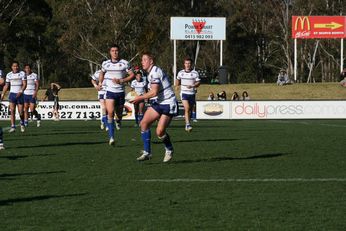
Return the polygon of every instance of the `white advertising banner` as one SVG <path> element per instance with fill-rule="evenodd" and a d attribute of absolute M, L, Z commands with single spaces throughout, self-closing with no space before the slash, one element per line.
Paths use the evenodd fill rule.
<path fill-rule="evenodd" d="M 337 101 L 197 101 L 197 118 L 200 119 L 346 119 L 346 101 L 342 100 Z"/>
<path fill-rule="evenodd" d="M 346 119 L 346 101 L 232 101 L 231 112 L 231 119 Z"/>
<path fill-rule="evenodd" d="M 59 103 L 60 107 L 59 111 L 60 119 L 63 120 L 97 120 L 101 118 L 102 114 L 100 105 L 98 101 L 60 101 Z M 45 101 L 39 103 L 36 109 L 41 115 L 42 120 L 47 120 L 54 119 L 52 111 L 53 111 L 53 102 Z M 126 102 L 124 106 L 123 115 L 123 120 L 134 120 L 134 109 L 133 104 Z M 1 106 L 0 111 L 0 120 L 10 120 L 10 113 L 8 105 L 8 101 L 4 101 L 0 103 Z M 19 120 L 18 112 L 16 116 Z"/>
<path fill-rule="evenodd" d="M 197 119 L 230 119 L 230 102 L 226 101 L 197 101 L 196 108 L 197 115 Z"/>
<path fill-rule="evenodd" d="M 170 39 L 174 40 L 226 40 L 226 18 L 210 17 L 171 17 Z"/>

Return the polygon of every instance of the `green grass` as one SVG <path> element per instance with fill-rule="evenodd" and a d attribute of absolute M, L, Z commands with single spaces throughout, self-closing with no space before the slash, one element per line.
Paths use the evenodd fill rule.
<path fill-rule="evenodd" d="M 169 129 L 175 148 L 174 161 L 168 164 L 162 164 L 163 146 L 154 137 L 153 152 L 153 159 L 147 162 L 139 163 L 135 161 L 138 152 L 142 147 L 139 130 L 133 127 L 133 122 L 125 122 L 122 129 L 117 135 L 116 147 L 108 147 L 106 133 L 98 129 L 99 122 L 93 121 L 43 121 L 41 128 L 29 127 L 25 133 L 5 134 L 6 150 L 0 152 L 0 230 L 345 230 L 346 198 L 346 181 L 308 182 L 301 181 L 283 182 L 237 182 L 231 181 L 187 182 L 144 182 L 145 179 L 248 179 L 335 178 L 346 179 L 344 137 L 346 124 L 345 120 L 246 120 L 242 121 L 200 121 L 194 124 L 193 133 L 185 133 L 182 121 L 174 121 Z M 0 121 L 2 127 L 8 126 L 8 121 Z"/>
<path fill-rule="evenodd" d="M 275 84 L 237 84 L 215 85 L 202 84 L 198 89 L 197 100 L 206 100 L 210 92 L 214 92 L 214 94 L 225 90 L 229 100 L 235 90 L 240 96 L 244 90 L 249 93 L 251 100 L 289 100 L 294 99 L 299 100 L 310 99 L 317 100 L 334 99 L 338 100 L 342 99 L 346 99 L 346 88 L 341 87 L 338 83 L 317 83 L 313 84 L 299 83 L 301 84 L 296 84 L 284 86 L 278 86 Z M 97 100 L 97 94 L 95 88 L 77 88 L 75 89 L 62 89 L 60 93 L 60 98 L 63 100 Z M 39 90 L 39 99 L 42 99 L 44 94 L 45 90 Z M 179 96 L 179 89 L 176 90 L 177 96 Z"/>

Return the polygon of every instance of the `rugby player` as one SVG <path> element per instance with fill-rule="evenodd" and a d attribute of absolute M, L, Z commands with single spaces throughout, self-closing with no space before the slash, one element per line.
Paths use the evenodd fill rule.
<path fill-rule="evenodd" d="M 165 154 L 163 162 L 168 162 L 172 159 L 173 153 L 173 146 L 171 142 L 170 137 L 166 131 L 174 115 L 177 115 L 178 109 L 178 104 L 168 76 L 154 63 L 154 56 L 150 53 L 144 53 L 142 56 L 142 64 L 143 70 L 147 72 L 148 88 L 148 92 L 142 95 L 138 96 L 133 100 L 131 102 L 135 104 L 140 102 L 146 99 L 150 99 L 152 105 L 146 111 L 140 124 L 141 128 L 141 137 L 144 144 L 144 149 L 141 154 L 137 159 L 139 161 L 143 161 L 151 159 L 152 155 L 151 150 L 151 135 L 150 128 L 153 123 L 158 120 L 156 131 L 156 134 L 160 140 L 164 143 L 165 149 Z"/>
<path fill-rule="evenodd" d="M 114 111 L 117 117 L 116 123 L 117 129 L 119 131 L 121 123 L 123 110 L 125 102 L 125 88 L 124 84 L 130 81 L 134 78 L 134 74 L 131 69 L 129 62 L 125 60 L 120 58 L 119 54 L 120 50 L 118 45 L 112 45 L 109 50 L 110 58 L 102 63 L 101 71 L 99 77 L 99 84 L 100 89 L 104 83 L 106 86 L 106 97 L 105 99 L 107 115 L 107 121 L 109 140 L 109 145 L 114 145 Z"/>
<path fill-rule="evenodd" d="M 99 86 L 99 77 L 101 70 L 97 70 L 91 77 L 91 82 L 94 87 L 98 92 L 98 98 L 101 108 L 102 117 L 101 118 L 101 123 L 100 127 L 102 130 L 106 128 L 106 130 L 108 130 L 107 123 L 107 116 L 105 102 L 105 94 L 106 92 L 104 88 L 106 87 L 104 85 L 100 87 Z"/>
<path fill-rule="evenodd" d="M 3 131 L 1 125 L 0 128 L 0 150 L 6 149 L 5 148 L 3 142 Z M 3 74 L 2 75 L 2 71 L 0 68 L 0 96 L 2 92 L 2 86 L 4 85 L 5 81 L 2 76 Z M 0 105 L 0 112 L 1 110 L 1 104 Z M 1 99 L 0 102 L 1 103 Z"/>
<path fill-rule="evenodd" d="M 32 72 L 30 64 L 26 64 L 24 65 L 24 69 L 27 79 L 27 86 L 24 92 L 24 125 L 28 127 L 29 109 L 30 108 L 31 115 L 34 116 L 37 120 L 37 127 L 40 127 L 41 118 L 40 114 L 36 111 L 37 97 L 37 95 L 39 87 L 39 77 L 36 73 Z"/>
<path fill-rule="evenodd" d="M 145 79 L 143 78 L 143 74 L 138 66 L 137 66 L 134 68 L 135 78 L 131 83 L 131 87 L 133 91 L 134 91 L 136 95 L 143 95 L 146 91 L 147 87 L 147 83 Z M 134 103 L 135 114 L 135 118 L 136 126 L 138 126 L 141 121 L 143 117 L 144 109 L 144 100 L 135 104 Z"/>
<path fill-rule="evenodd" d="M 16 105 L 20 116 L 20 122 L 21 132 L 25 132 L 24 121 L 24 117 L 23 108 L 24 100 L 23 93 L 26 88 L 27 83 L 26 76 L 24 72 L 19 70 L 19 64 L 17 61 L 13 61 L 11 65 L 11 69 L 12 71 L 7 74 L 6 77 L 5 85 L 3 89 L 3 93 L 1 95 L 1 100 L 3 100 L 4 96 L 10 86 L 9 103 L 11 113 L 10 117 L 11 121 L 11 129 L 8 131 L 11 133 L 16 131 L 15 119 L 16 109 Z"/>
<path fill-rule="evenodd" d="M 197 86 L 198 88 L 200 84 L 200 80 L 198 72 L 192 69 L 192 59 L 188 58 L 184 58 L 184 69 L 180 71 L 179 72 L 177 76 L 176 82 L 176 86 L 181 86 L 181 94 L 180 92 L 182 103 L 183 103 L 185 114 L 184 112 L 185 120 L 185 130 L 188 132 L 192 131 L 192 127 L 190 122 L 191 118 L 191 114 L 196 103 L 196 92 Z"/>

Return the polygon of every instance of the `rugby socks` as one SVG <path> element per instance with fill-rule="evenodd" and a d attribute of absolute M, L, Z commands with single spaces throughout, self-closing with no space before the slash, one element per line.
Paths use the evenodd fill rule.
<path fill-rule="evenodd" d="M 106 125 L 107 125 L 107 115 L 102 115 L 102 117 L 101 122 Z"/>
<path fill-rule="evenodd" d="M 142 131 L 141 132 L 141 136 L 144 146 L 144 151 L 150 154 L 151 152 L 151 132 L 149 128 L 148 130 Z"/>
<path fill-rule="evenodd" d="M 107 120 L 108 132 L 109 138 L 114 138 L 114 119 L 109 119 Z"/>
<path fill-rule="evenodd" d="M 173 150 L 173 146 L 171 142 L 170 137 L 168 134 L 169 133 L 164 133 L 166 134 L 161 137 L 157 137 L 164 143 L 166 150 Z"/>
<path fill-rule="evenodd" d="M 192 120 L 196 119 L 196 112 L 192 111 L 191 115 L 191 119 L 194 119 Z"/>
<path fill-rule="evenodd" d="M 27 127 L 28 125 L 28 120 L 24 120 L 24 126 Z"/>

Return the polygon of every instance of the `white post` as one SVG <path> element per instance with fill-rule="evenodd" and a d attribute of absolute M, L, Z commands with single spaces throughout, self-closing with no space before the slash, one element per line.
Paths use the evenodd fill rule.
<path fill-rule="evenodd" d="M 295 38 L 294 41 L 294 81 L 297 82 L 297 38 Z"/>
<path fill-rule="evenodd" d="M 220 66 L 224 65 L 223 64 L 223 40 L 220 40 Z"/>
<path fill-rule="evenodd" d="M 340 66 L 340 74 L 343 70 L 343 58 L 344 60 L 343 56 L 344 50 L 343 52 L 344 48 L 344 44 L 343 40 L 344 40 L 342 37 L 341 42 L 341 51 Z"/>
<path fill-rule="evenodd" d="M 174 87 L 176 83 L 177 69 L 176 53 L 176 40 L 172 40 L 174 41 L 174 60 L 173 73 L 174 77 L 173 75 Z"/>

